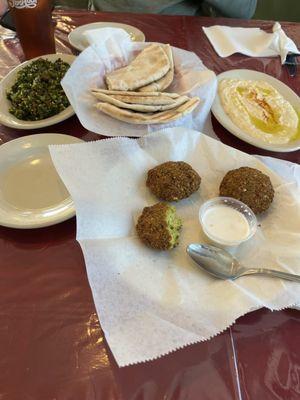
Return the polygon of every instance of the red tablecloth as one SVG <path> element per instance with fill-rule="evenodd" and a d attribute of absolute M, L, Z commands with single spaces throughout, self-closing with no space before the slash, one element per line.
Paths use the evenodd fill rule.
<path fill-rule="evenodd" d="M 86 275 L 84 262 L 80 248 L 75 239 L 75 218 L 52 227 L 29 231 L 0 228 L 0 400 L 7 400 L 157 400 L 219 400 L 244 399 L 259 400 L 284 399 L 295 400 L 300 398 L 300 313 L 294 310 L 286 310 L 273 313 L 264 309 L 249 314 L 241 318 L 229 329 L 209 341 L 188 347 L 155 361 L 119 369 L 107 345 L 96 314 Z M 286 68 L 281 66 L 278 58 L 253 58 L 237 55 L 224 59 L 218 57 L 203 34 L 201 27 L 218 23 L 235 26 L 259 26 L 269 31 L 273 23 L 260 21 L 248 21 L 194 17 L 91 13 L 78 11 L 58 11 L 53 14 L 57 23 L 56 34 L 58 51 L 71 52 L 66 35 L 76 26 L 95 21 L 116 21 L 135 25 L 144 32 L 148 41 L 161 41 L 193 51 L 198 54 L 207 67 L 218 73 L 231 68 L 249 68 L 268 73 L 282 80 L 299 93 L 300 89 L 300 72 L 296 78 L 289 78 Z M 22 60 L 22 52 L 17 40 L 0 27 L 0 78 Z M 214 129 L 223 142 L 250 153 L 270 155 L 300 163 L 300 151 L 287 154 L 275 154 L 257 149 L 238 140 L 213 120 Z M 59 132 L 77 136 L 86 140 L 95 139 L 100 137 L 83 129 L 76 116 L 51 128 L 40 129 L 34 132 Z M 282 23 L 284 30 L 300 47 L 300 25 L 295 23 Z M 30 133 L 6 128 L 0 125 L 0 143 Z"/>

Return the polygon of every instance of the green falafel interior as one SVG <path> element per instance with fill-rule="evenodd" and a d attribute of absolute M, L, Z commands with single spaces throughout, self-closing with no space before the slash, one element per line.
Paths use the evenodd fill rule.
<path fill-rule="evenodd" d="M 169 206 L 169 207 L 166 213 L 166 218 L 167 228 L 171 237 L 170 244 L 170 248 L 172 248 L 178 245 L 179 239 L 179 230 L 181 229 L 182 225 L 181 219 L 176 215 L 176 210 L 174 206 Z"/>
<path fill-rule="evenodd" d="M 160 250 L 170 250 L 178 244 L 179 238 L 179 231 L 182 225 L 181 220 L 176 214 L 176 208 L 166 203 L 160 202 L 145 208 L 139 218 L 136 227 L 138 235 L 143 242 L 148 246 Z"/>

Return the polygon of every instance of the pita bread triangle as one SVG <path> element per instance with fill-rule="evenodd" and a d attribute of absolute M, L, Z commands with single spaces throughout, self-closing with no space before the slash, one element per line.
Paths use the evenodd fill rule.
<path fill-rule="evenodd" d="M 161 78 L 167 73 L 170 68 L 170 64 L 169 59 L 162 46 L 158 44 L 152 44 L 141 51 L 138 55 L 131 63 L 124 67 L 113 71 L 107 74 L 105 78 L 107 86 L 109 90 L 121 90 L 125 91 L 137 89 Z"/>

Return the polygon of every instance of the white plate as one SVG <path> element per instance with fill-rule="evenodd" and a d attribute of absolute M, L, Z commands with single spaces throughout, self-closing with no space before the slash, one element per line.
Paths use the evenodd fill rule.
<path fill-rule="evenodd" d="M 92 29 L 103 28 L 107 27 L 124 29 L 130 36 L 132 41 L 145 42 L 145 37 L 144 33 L 135 27 L 130 25 L 120 23 L 110 22 L 97 22 L 80 26 L 72 31 L 68 36 L 69 41 L 72 46 L 78 50 L 82 51 L 90 45 L 83 34 L 85 32 Z"/>
<path fill-rule="evenodd" d="M 51 61 L 54 61 L 60 58 L 64 61 L 70 64 L 73 62 L 76 57 L 71 54 L 49 54 L 32 59 L 25 62 L 16 67 L 5 76 L 0 83 L 0 123 L 6 126 L 17 129 L 35 129 L 50 126 L 62 121 L 74 115 L 74 109 L 70 106 L 58 114 L 48 118 L 42 120 L 36 121 L 26 121 L 18 119 L 12 115 L 9 111 L 10 105 L 10 101 L 6 97 L 7 92 L 15 82 L 17 73 L 27 65 L 33 61 L 39 58 L 46 58 Z"/>
<path fill-rule="evenodd" d="M 217 93 L 211 110 L 215 117 L 227 130 L 240 139 L 257 147 L 263 149 L 276 152 L 291 152 L 300 149 L 300 139 L 293 141 L 289 143 L 280 145 L 267 143 L 262 140 L 253 137 L 246 133 L 234 124 L 224 110 L 221 103 L 219 95 Z M 236 69 L 227 71 L 217 76 L 218 82 L 224 79 L 232 79 L 251 80 L 264 81 L 270 84 L 298 111 L 300 111 L 300 100 L 298 95 L 293 90 L 283 83 L 275 78 L 267 74 L 251 70 L 243 69 Z"/>
<path fill-rule="evenodd" d="M 82 140 L 75 137 L 66 135 L 48 133 L 50 134 L 39 134 L 21 137 L 6 143 L 0 146 L 0 225 L 15 228 L 34 228 L 52 225 L 70 218 L 75 215 L 75 211 L 72 199 L 56 171 L 54 166 L 48 149 L 48 145 L 53 144 L 65 144 L 82 142 Z"/>

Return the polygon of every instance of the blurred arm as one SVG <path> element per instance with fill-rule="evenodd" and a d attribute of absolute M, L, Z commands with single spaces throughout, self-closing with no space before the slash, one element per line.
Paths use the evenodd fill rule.
<path fill-rule="evenodd" d="M 1 16 L 7 11 L 8 7 L 7 1 L 5 0 L 0 0 L 0 16 Z"/>

